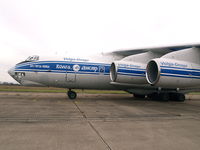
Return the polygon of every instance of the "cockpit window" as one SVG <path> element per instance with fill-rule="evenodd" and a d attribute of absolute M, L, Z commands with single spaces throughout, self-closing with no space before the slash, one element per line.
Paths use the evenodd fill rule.
<path fill-rule="evenodd" d="M 38 61 L 39 60 L 39 56 L 35 55 L 31 56 L 29 56 L 26 60 L 19 63 L 16 65 L 21 64 L 27 62 Z"/>
<path fill-rule="evenodd" d="M 39 56 L 35 55 L 31 56 L 30 56 L 24 61 L 38 61 L 39 60 Z"/>

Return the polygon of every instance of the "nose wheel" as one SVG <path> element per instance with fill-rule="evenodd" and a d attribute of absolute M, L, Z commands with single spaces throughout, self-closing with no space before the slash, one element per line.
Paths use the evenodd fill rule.
<path fill-rule="evenodd" d="M 76 99 L 77 95 L 77 93 L 73 91 L 69 90 L 67 93 L 69 99 Z"/>

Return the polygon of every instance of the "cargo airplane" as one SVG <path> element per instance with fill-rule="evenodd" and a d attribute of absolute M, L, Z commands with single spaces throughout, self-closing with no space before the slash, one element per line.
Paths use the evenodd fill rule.
<path fill-rule="evenodd" d="M 200 91 L 200 44 L 195 44 L 193 45 L 185 45 L 161 47 L 146 48 L 125 50 L 119 50 L 111 52 L 99 54 L 97 57 L 91 57 L 91 59 L 77 59 L 63 58 L 59 60 L 47 59 L 42 59 L 38 56 L 34 55 L 29 57 L 24 61 L 17 64 L 8 71 L 9 75 L 13 77 L 16 81 L 25 86 L 47 86 L 60 87 L 69 89 L 67 94 L 70 99 L 75 99 L 78 95 L 71 89 L 88 89 L 111 90 L 123 90 L 128 92 L 139 98 L 143 98 L 147 97 L 152 99 L 167 100 L 172 100 L 185 101 L 185 93 L 193 91 Z"/>

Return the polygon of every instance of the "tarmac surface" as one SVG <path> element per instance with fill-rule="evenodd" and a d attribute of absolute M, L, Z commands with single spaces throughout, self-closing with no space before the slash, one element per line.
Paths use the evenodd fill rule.
<path fill-rule="evenodd" d="M 164 102 L 145 100 L 134 99 L 131 95 L 125 94 L 79 94 L 77 99 L 73 101 L 68 99 L 64 93 L 26 93 L 4 92 L 0 92 L 0 150 L 146 150 L 195 150 L 200 149 L 200 96 L 196 95 L 188 95 L 186 102 Z"/>

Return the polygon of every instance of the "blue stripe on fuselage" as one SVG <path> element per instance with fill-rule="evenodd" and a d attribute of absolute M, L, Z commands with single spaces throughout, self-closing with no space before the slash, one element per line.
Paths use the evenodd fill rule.
<path fill-rule="evenodd" d="M 43 72 L 60 73 L 74 73 L 76 70 L 76 73 L 81 74 L 100 74 L 109 75 L 110 71 L 110 64 L 99 63 L 81 62 L 77 62 L 59 61 L 39 61 L 37 62 L 27 62 L 23 64 L 17 65 L 15 69 L 17 71 L 39 72 Z M 145 76 L 145 69 L 137 68 L 119 68 L 119 73 L 120 75 L 135 76 Z"/>
<path fill-rule="evenodd" d="M 185 78 L 196 79 L 200 79 L 200 77 L 195 77 L 187 76 L 175 75 L 165 74 L 161 74 L 161 76 L 175 77 L 178 78 Z"/>
<path fill-rule="evenodd" d="M 123 69 L 119 68 L 117 72 L 123 74 L 123 73 L 126 74 L 136 74 L 145 75 L 145 71 L 140 70 L 142 69 L 139 70 L 135 68 L 136 69 Z"/>
<path fill-rule="evenodd" d="M 108 74 L 110 71 L 110 66 L 109 64 L 97 63 L 92 63 L 76 62 L 58 61 L 40 61 L 38 62 L 30 62 L 18 65 L 16 65 L 15 70 L 18 71 L 26 71 L 43 72 L 59 72 L 57 73 L 66 72 L 76 72 L 74 71 L 81 73 L 101 73 Z"/>
<path fill-rule="evenodd" d="M 181 78 L 187 78 L 200 79 L 200 70 L 198 69 L 185 68 L 171 67 L 165 66 L 161 66 L 161 76 L 167 76 Z"/>
<path fill-rule="evenodd" d="M 186 70 L 199 71 L 200 71 L 200 69 L 196 69 L 188 68 L 179 67 L 165 66 L 159 66 L 162 68 L 166 68 L 170 69 L 168 68 L 173 69 Z"/>
<path fill-rule="evenodd" d="M 181 70 L 177 70 L 165 69 L 161 69 L 161 73 L 172 74 L 185 75 L 196 76 L 200 76 L 200 72 L 189 71 Z"/>
<path fill-rule="evenodd" d="M 110 64 L 99 63 L 83 62 L 78 62 L 58 61 L 39 61 L 37 62 L 29 62 L 18 65 L 16 65 L 15 70 L 18 71 L 38 72 L 42 72 L 61 73 L 66 73 L 66 72 L 70 73 L 74 73 L 76 69 L 76 73 L 81 74 L 100 74 L 109 75 L 110 71 Z M 181 77 L 182 78 L 190 78 L 199 79 L 200 77 L 200 69 L 180 68 L 175 67 L 161 66 L 161 76 Z M 145 69 L 137 68 L 118 68 L 118 72 L 120 75 L 133 76 L 140 76 L 145 77 Z M 76 68 L 77 66 L 78 64 L 78 68 Z"/>

